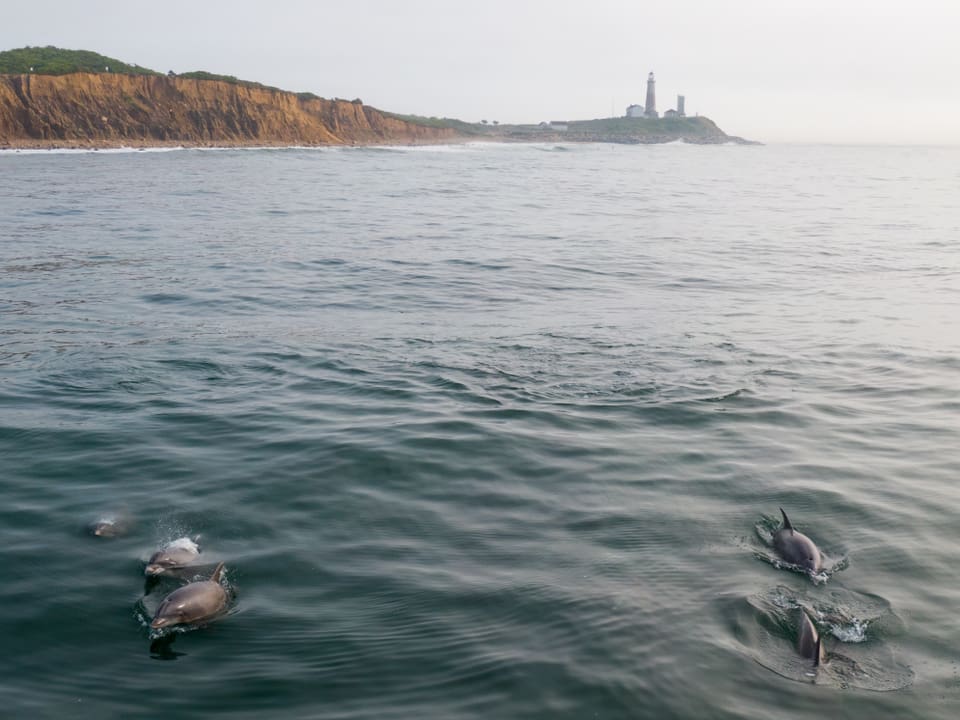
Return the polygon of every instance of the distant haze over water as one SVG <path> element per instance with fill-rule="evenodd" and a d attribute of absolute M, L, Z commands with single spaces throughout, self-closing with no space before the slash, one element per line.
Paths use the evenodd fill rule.
<path fill-rule="evenodd" d="M 960 544 L 960 353 L 956 191 L 960 158 L 955 150 L 862 147 L 530 145 L 468 145 L 450 147 L 0 154 L 0 624 L 4 629 L 0 695 L 14 717 L 569 718 L 954 718 L 958 696 L 956 547 Z M 153 649 L 145 623 L 159 599 L 144 584 L 144 560 L 167 541 L 198 536 L 210 562 L 224 560 L 235 603 L 230 616 Z M 780 508 L 831 558 L 831 574 L 819 582 L 777 566 L 767 544 Z M 800 609 L 818 623 L 831 661 L 813 676 L 794 651 Z M 85 533 L 87 522 L 121 511 L 130 532 L 108 541 Z"/>
<path fill-rule="evenodd" d="M 330 98 L 362 98 L 366 103 L 391 112 L 507 123 L 592 119 L 621 114 L 630 103 L 644 103 L 647 73 L 656 72 L 659 110 L 672 107 L 678 93 L 686 96 L 688 114 L 705 114 L 730 134 L 764 142 L 811 142 L 934 145 L 960 145 L 960 93 L 955 92 L 957 64 L 956 30 L 960 25 L 960 3 L 937 0 L 809 0 L 789 3 L 748 0 L 625 3 L 621 0 L 593 0 L 589 6 L 545 0 L 486 0 L 481 9 L 430 0 L 359 0 L 349 3 L 321 3 L 299 0 L 271 3 L 169 0 L 146 23 L 140 6 L 111 0 L 88 0 L 81 5 L 55 0 L 8 3 L 0 30 L 0 49 L 47 45 L 92 51 L 163 72 L 209 71 Z"/>

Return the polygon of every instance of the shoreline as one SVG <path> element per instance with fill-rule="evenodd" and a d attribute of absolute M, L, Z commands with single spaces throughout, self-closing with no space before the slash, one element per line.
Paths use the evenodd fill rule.
<path fill-rule="evenodd" d="M 220 142 L 204 141 L 119 140 L 115 141 L 11 139 L 0 139 L 0 152 L 35 151 L 133 151 L 193 149 L 216 150 L 243 149 L 323 149 L 377 147 L 422 147 L 487 143 L 504 145 L 539 143 L 633 145 L 662 145 L 679 143 L 693 145 L 761 145 L 761 143 L 732 136 L 706 140 L 699 138 L 675 137 L 660 137 L 648 139 L 570 136 L 546 133 L 541 136 L 513 137 L 492 134 L 476 136 L 461 135 L 442 139 L 405 139 L 401 141 L 358 142 L 346 143 L 291 143 L 287 141 L 257 142 L 230 140 Z"/>
<path fill-rule="evenodd" d="M 404 146 L 419 146 L 461 144 L 474 140 L 467 137 L 455 137 L 439 141 L 435 139 L 425 140 L 406 140 L 402 142 L 305 143 L 291 143 L 287 141 L 263 142 L 230 141 L 214 142 L 143 140 L 130 140 L 104 141 L 80 140 L 0 139 L 0 151 L 37 150 L 61 150 L 84 151 L 116 150 L 203 149 L 266 149 L 299 148 L 311 149 L 365 147 Z"/>

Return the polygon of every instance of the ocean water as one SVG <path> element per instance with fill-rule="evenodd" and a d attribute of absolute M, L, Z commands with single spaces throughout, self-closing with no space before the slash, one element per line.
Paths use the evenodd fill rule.
<path fill-rule="evenodd" d="M 507 145 L 395 148 L 0 154 L 0 694 L 7 717 L 331 718 L 954 718 L 960 701 L 960 245 L 960 149 L 935 148 L 671 146 Z M 149 630 L 150 614 L 181 579 L 145 583 L 144 564 L 154 550 L 181 537 L 200 538 L 199 579 L 223 560 L 231 611 L 216 622 L 175 632 Z M 768 546 L 782 507 L 827 555 L 827 572 L 812 578 L 782 565 Z M 823 634 L 829 662 L 815 670 L 795 652 L 799 612 L 808 611 Z M 130 525 L 122 537 L 94 538 L 87 524 L 114 514 Z"/>

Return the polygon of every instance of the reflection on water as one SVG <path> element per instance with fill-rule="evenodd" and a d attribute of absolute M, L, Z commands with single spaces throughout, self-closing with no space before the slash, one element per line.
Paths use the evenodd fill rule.
<path fill-rule="evenodd" d="M 187 654 L 175 651 L 172 646 L 178 636 L 178 633 L 169 633 L 152 640 L 149 651 L 151 658 L 159 660 L 175 660 Z"/>

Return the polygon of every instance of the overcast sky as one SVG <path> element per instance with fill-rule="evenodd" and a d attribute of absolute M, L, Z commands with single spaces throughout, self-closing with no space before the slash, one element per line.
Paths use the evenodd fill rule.
<path fill-rule="evenodd" d="M 628 103 L 644 103 L 647 72 L 656 72 L 658 111 L 674 107 L 677 93 L 685 94 L 687 113 L 707 115 L 728 133 L 763 141 L 960 144 L 960 0 L 592 0 L 583 3 L 566 0 L 337 0 L 220 1 L 5 0 L 0 25 L 0 50 L 39 44 L 90 50 L 161 71 L 206 70 L 327 97 L 361 98 L 365 103 L 394 112 L 507 122 L 597 118 L 623 114 Z"/>

